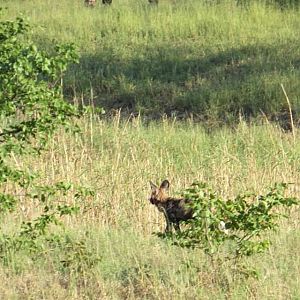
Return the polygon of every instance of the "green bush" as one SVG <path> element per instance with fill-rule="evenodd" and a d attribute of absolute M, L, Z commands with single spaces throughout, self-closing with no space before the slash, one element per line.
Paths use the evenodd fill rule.
<path fill-rule="evenodd" d="M 62 96 L 62 77 L 68 65 L 79 60 L 73 44 L 57 45 L 53 55 L 39 50 L 26 36 L 29 26 L 22 18 L 18 18 L 14 21 L 6 21 L 0 22 L 0 117 L 1 124 L 0 139 L 0 217 L 12 211 L 17 207 L 20 197 L 32 199 L 38 204 L 38 211 L 42 212 L 38 217 L 24 221 L 20 229 L 11 235 L 1 235 L 0 240 L 0 257 L 6 261 L 8 253 L 21 250 L 33 255 L 42 251 L 51 235 L 48 230 L 50 224 L 60 225 L 62 216 L 76 213 L 80 208 L 80 199 L 93 195 L 92 191 L 83 187 L 77 187 L 72 184 L 61 182 L 51 185 L 40 185 L 34 180 L 39 176 L 27 170 L 19 169 L 13 162 L 13 158 L 28 155 L 39 154 L 45 149 L 50 138 L 58 128 L 63 128 L 78 131 L 72 119 L 80 115 L 77 108 L 65 101 Z M 18 195 L 12 192 L 11 185 L 18 188 Z"/>
<path fill-rule="evenodd" d="M 194 183 L 191 187 L 184 191 L 183 197 L 190 200 L 194 212 L 193 219 L 189 220 L 185 229 L 173 236 L 169 234 L 163 236 L 171 239 L 174 244 L 184 247 L 192 248 L 197 247 L 202 248 L 205 252 L 213 257 L 225 249 L 227 257 L 236 259 L 244 256 L 248 256 L 262 252 L 268 248 L 270 244 L 270 240 L 263 233 L 268 230 L 275 230 L 278 226 L 278 221 L 280 217 L 285 216 L 285 209 L 300 203 L 295 197 L 285 197 L 285 191 L 288 184 L 277 184 L 264 195 L 257 195 L 250 193 L 239 195 L 233 199 L 227 200 L 222 199 L 219 195 L 208 188 L 206 184 L 202 183 Z"/>

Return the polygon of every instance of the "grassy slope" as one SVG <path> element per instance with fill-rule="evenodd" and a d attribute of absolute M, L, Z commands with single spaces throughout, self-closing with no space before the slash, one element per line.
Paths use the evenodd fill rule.
<path fill-rule="evenodd" d="M 0 272 L 0 293 L 7 298 L 19 297 L 67 299 L 99 298 L 108 299 L 257 299 L 296 299 L 300 297 L 299 284 L 299 273 L 300 257 L 297 250 L 300 246 L 299 231 L 299 211 L 295 210 L 290 218 L 281 222 L 281 228 L 277 234 L 270 233 L 273 244 L 270 251 L 243 262 L 258 268 L 260 275 L 259 280 L 238 278 L 226 265 L 215 265 L 199 251 L 182 250 L 165 244 L 151 234 L 164 229 L 163 216 L 146 201 L 150 190 L 148 180 L 157 181 L 168 177 L 172 184 L 171 194 L 175 194 L 196 179 L 206 181 L 226 198 L 249 189 L 258 193 L 275 182 L 295 182 L 288 192 L 299 197 L 300 142 L 297 138 L 294 145 L 292 136 L 271 125 L 249 126 L 242 122 L 236 129 L 225 129 L 207 133 L 201 126 L 188 122 L 184 124 L 165 120 L 160 123 L 143 124 L 138 118 L 123 124 L 117 117 L 110 122 L 95 120 L 82 120 L 83 135 L 72 138 L 60 133 L 54 140 L 48 153 L 36 161 L 23 161 L 16 159 L 19 165 L 30 165 L 31 169 L 40 169 L 45 175 L 44 181 L 48 183 L 67 180 L 91 186 L 96 189 L 96 199 L 86 204 L 91 209 L 79 216 L 66 220 L 67 228 L 66 234 L 86 241 L 86 249 L 73 259 L 77 249 L 60 246 L 33 261 L 19 253 Z M 4 232 L 14 229 L 19 222 L 34 214 L 34 205 L 27 203 L 25 211 L 20 209 L 14 215 L 2 220 L 1 227 Z M 86 266 L 79 274 L 75 269 L 79 260 L 84 265 L 92 258 L 100 257 L 94 268 Z M 72 259 L 73 267 L 71 273 L 59 263 L 67 257 Z"/>
<path fill-rule="evenodd" d="M 223 1 L 221 5 L 205 6 L 202 1 L 162 1 L 158 7 L 148 6 L 147 1 L 115 0 L 113 6 L 87 9 L 82 6 L 82 1 L 6 1 L 4 2 L 9 8 L 5 15 L 13 16 L 22 12 L 36 25 L 33 29 L 33 35 L 43 46 L 52 44 L 53 39 L 60 41 L 74 41 L 79 46 L 82 56 L 80 65 L 73 68 L 69 73 L 66 80 L 66 93 L 80 98 L 83 92 L 85 100 L 92 97 L 93 101 L 110 108 L 126 108 L 133 112 L 139 110 L 152 116 L 163 112 L 181 114 L 186 111 L 215 119 L 221 119 L 233 113 L 258 114 L 262 111 L 271 115 L 281 110 L 286 111 L 286 103 L 279 84 L 284 84 L 295 110 L 299 110 L 299 67 L 300 43 L 299 32 L 300 22 L 299 11 L 281 11 L 253 3 L 246 8 L 234 5 L 234 1 Z"/>
<path fill-rule="evenodd" d="M 20 253 L 0 266 L 0 295 L 5 299 L 202 299 L 299 299 L 300 295 L 299 211 L 293 211 L 291 218 L 282 222 L 280 231 L 272 236 L 273 245 L 270 251 L 244 262 L 259 268 L 260 280 L 238 278 L 226 265 L 215 266 L 199 251 L 187 251 L 165 245 L 150 233 L 164 229 L 163 216 L 148 203 L 149 180 L 157 181 L 167 178 L 171 181 L 173 195 L 196 179 L 206 181 L 226 198 L 246 190 L 260 192 L 275 182 L 295 182 L 289 192 L 299 197 L 300 141 L 272 125 L 248 126 L 242 121 L 236 129 L 223 129 L 209 133 L 202 127 L 191 122 L 179 123 L 168 120 L 146 124 L 137 119 L 122 123 L 118 117 L 109 122 L 87 119 L 82 121 L 83 135 L 73 138 L 61 133 L 52 142 L 49 152 L 39 159 L 15 160 L 19 165 L 41 170 L 47 183 L 68 180 L 88 185 L 96 189 L 96 199 L 88 205 L 91 209 L 84 214 L 66 220 L 66 234 L 87 241 L 86 248 L 75 260 L 70 272 L 59 262 L 77 252 L 62 245 L 32 261 Z M 49 45 L 53 37 L 63 42 L 76 40 L 83 54 L 82 63 L 68 75 L 67 85 L 74 85 L 78 96 L 92 84 L 95 100 L 109 105 L 132 102 L 141 105 L 146 111 L 171 110 L 179 103 L 200 110 L 207 105 L 212 113 L 219 114 L 219 110 L 248 101 L 250 106 L 255 103 L 263 105 L 262 99 L 269 99 L 269 105 L 282 103 L 279 82 L 284 82 L 294 106 L 298 100 L 299 50 L 299 12 L 268 11 L 261 7 L 251 6 L 247 12 L 229 5 L 205 8 L 196 1 L 179 1 L 172 7 L 165 0 L 158 9 L 149 7 L 145 2 L 119 1 L 112 8 L 83 9 L 80 1 L 29 1 L 4 2 L 10 9 L 4 14 L 14 16 L 22 10 L 35 25 L 33 35 L 43 45 Z M 1 232 L 14 231 L 22 221 L 33 216 L 36 207 L 31 203 L 22 203 L 16 213 L 0 220 Z M 93 268 L 86 267 L 79 273 L 75 270 L 78 259 L 83 263 L 99 255 L 100 259 Z"/>

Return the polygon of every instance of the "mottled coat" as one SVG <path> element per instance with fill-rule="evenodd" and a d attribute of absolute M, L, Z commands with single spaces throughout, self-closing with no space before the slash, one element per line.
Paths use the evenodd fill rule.
<path fill-rule="evenodd" d="M 84 0 L 86 6 L 95 6 L 96 2 L 96 0 Z M 102 4 L 108 4 L 108 5 L 112 4 L 112 0 L 102 0 Z M 154 4 L 158 4 L 158 0 L 147 0 L 150 2 L 148 3 Z"/>
<path fill-rule="evenodd" d="M 193 210 L 189 205 L 190 201 L 186 199 L 181 198 L 176 198 L 168 197 L 167 192 L 169 185 L 169 180 L 164 180 L 159 188 L 154 184 L 150 181 L 151 191 L 151 195 L 149 201 L 159 209 L 159 211 L 163 212 L 166 220 L 166 227 L 165 232 L 170 232 L 172 229 L 172 225 L 174 226 L 175 230 L 179 231 L 180 227 L 179 222 L 191 219 L 193 216 Z"/>
<path fill-rule="evenodd" d="M 85 0 L 84 2 L 86 6 L 94 6 L 96 4 L 96 0 Z"/>

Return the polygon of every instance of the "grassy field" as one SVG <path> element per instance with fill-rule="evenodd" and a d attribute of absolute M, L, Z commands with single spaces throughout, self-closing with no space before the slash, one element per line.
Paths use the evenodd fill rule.
<path fill-rule="evenodd" d="M 71 135 L 61 131 L 50 142 L 48 150 L 39 157 L 13 157 L 12 163 L 18 167 L 41 173 L 40 182 L 46 184 L 66 181 L 92 188 L 97 193 L 81 205 L 85 208 L 77 215 L 63 218 L 64 226 L 51 228 L 61 239 L 45 241 L 44 250 L 36 255 L 30 255 L 25 251 L 10 251 L 2 248 L 6 237 L 20 230 L 21 222 L 30 220 L 40 213 L 37 201 L 22 198 L 20 187 L 4 186 L 0 188 L 21 196 L 17 211 L 0 217 L 0 299 L 283 299 L 300 299 L 300 248 L 299 208 L 293 209 L 289 218 L 281 220 L 279 231 L 267 233 L 272 242 L 270 251 L 241 261 L 247 266 L 257 268 L 259 279 L 245 276 L 234 270 L 222 256 L 216 263 L 200 250 L 181 249 L 161 240 L 152 233 L 164 231 L 164 216 L 148 202 L 150 191 L 149 179 L 159 184 L 166 177 L 171 183 L 171 195 L 177 195 L 195 180 L 206 182 L 227 199 L 246 191 L 261 193 L 276 182 L 294 183 L 288 189 L 288 195 L 300 197 L 300 142 L 298 130 L 284 132 L 278 124 L 270 122 L 274 115 L 285 115 L 288 110 L 285 98 L 280 87 L 283 82 L 291 101 L 296 122 L 300 91 L 299 84 L 300 24 L 299 11 L 288 10 L 284 11 L 253 3 L 246 7 L 236 6 L 233 1 L 220 1 L 220 5 L 206 5 L 201 1 L 173 1 L 161 0 L 158 7 L 148 5 L 146 0 L 115 0 L 112 7 L 83 8 L 82 1 L 51 1 L 47 0 L 9 1 L 0 0 L 0 6 L 7 6 L 1 18 L 13 18 L 23 12 L 33 26 L 31 34 L 41 47 L 49 48 L 53 40 L 77 43 L 81 54 L 80 64 L 71 68 L 65 79 L 65 94 L 71 99 L 118 109 L 111 118 L 88 115 L 77 121 L 83 132 Z M 235 125 L 216 128 L 210 125 L 225 119 L 233 120 Z M 121 113 L 125 110 L 142 113 L 126 118 Z M 250 121 L 242 115 L 259 114 L 260 118 Z M 194 116 L 178 121 L 187 112 L 192 112 Z M 196 122 L 200 119 L 210 119 L 205 124 Z M 160 117 L 164 112 L 174 117 Z"/>
<path fill-rule="evenodd" d="M 74 42 L 79 47 L 81 55 L 81 63 L 70 70 L 65 80 L 65 93 L 71 98 L 78 98 L 100 104 L 106 108 L 123 108 L 123 111 L 140 112 L 154 117 L 160 116 L 164 113 L 181 117 L 191 112 L 200 119 L 209 119 L 217 121 L 232 120 L 241 112 L 246 115 L 259 115 L 263 112 L 274 118 L 275 115 L 284 116 L 286 112 L 286 101 L 279 84 L 283 83 L 292 103 L 295 114 L 299 114 L 299 72 L 300 40 L 299 36 L 300 18 L 300 10 L 281 10 L 273 6 L 264 6 L 261 1 L 250 1 L 249 5 L 237 6 L 235 0 L 217 1 L 218 5 L 204 1 L 184 0 L 171 1 L 161 0 L 159 6 L 150 6 L 146 0 L 115 0 L 111 8 L 100 5 L 93 9 L 84 8 L 82 0 L 46 1 L 2 1 L 0 5 L 8 7 L 4 17 L 14 17 L 22 13 L 33 24 L 32 35 L 41 46 L 48 48 L 53 45 L 53 40 L 61 42 Z"/>
<path fill-rule="evenodd" d="M 293 182 L 288 194 L 300 197 L 299 185 L 300 147 L 298 136 L 295 142 L 292 135 L 271 124 L 249 126 L 243 121 L 234 129 L 223 129 L 209 133 L 200 125 L 190 120 L 185 123 L 165 119 L 160 122 L 144 123 L 138 118 L 125 122 L 116 117 L 110 121 L 86 118 L 80 121 L 83 133 L 74 137 L 60 132 L 54 139 L 48 152 L 39 158 L 16 159 L 17 164 L 42 173 L 41 181 L 48 184 L 63 180 L 86 185 L 96 190 L 96 196 L 84 205 L 89 209 L 76 216 L 65 218 L 64 241 L 53 245 L 33 259 L 21 251 L 11 254 L 3 260 L 0 273 L 1 278 L 0 293 L 4 299 L 177 299 L 300 299 L 299 276 L 300 257 L 297 250 L 300 246 L 299 229 L 299 209 L 294 209 L 289 218 L 280 222 L 279 232 L 268 234 L 273 242 L 269 252 L 241 261 L 248 266 L 255 267 L 259 273 L 259 279 L 245 278 L 231 269 L 223 258 L 216 265 L 199 250 L 185 250 L 167 244 L 151 233 L 164 230 L 164 217 L 147 200 L 150 193 L 149 179 L 158 182 L 167 177 L 171 183 L 171 194 L 176 194 L 195 180 L 205 181 L 226 198 L 247 191 L 262 192 L 275 182 Z M 18 230 L 20 222 L 34 217 L 37 210 L 35 203 L 30 201 L 26 203 L 21 201 L 18 211 L 1 219 L 1 232 L 6 233 Z M 62 262 L 67 260 L 70 265 L 65 266 Z"/>

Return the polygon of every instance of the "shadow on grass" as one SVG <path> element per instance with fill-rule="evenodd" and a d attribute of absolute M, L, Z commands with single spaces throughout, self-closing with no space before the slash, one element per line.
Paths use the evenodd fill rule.
<path fill-rule="evenodd" d="M 165 46 L 136 49 L 134 57 L 124 59 L 115 54 L 111 49 L 91 55 L 83 55 L 80 64 L 73 67 L 67 75 L 66 84 L 66 93 L 72 97 L 75 90 L 77 94 L 83 94 L 85 98 L 89 98 L 92 92 L 94 102 L 108 109 L 122 109 L 129 112 L 141 112 L 152 117 L 163 115 L 161 114 L 184 116 L 188 113 L 198 115 L 200 119 L 211 118 L 222 120 L 234 117 L 241 113 L 246 116 L 258 116 L 263 112 L 267 115 L 274 115 L 279 112 L 287 110 L 285 98 L 280 87 L 283 82 L 296 113 L 299 109 L 300 91 L 299 79 L 300 71 L 300 49 L 299 45 L 286 42 L 275 45 L 254 45 L 223 50 L 202 49 L 195 47 L 175 47 Z"/>

